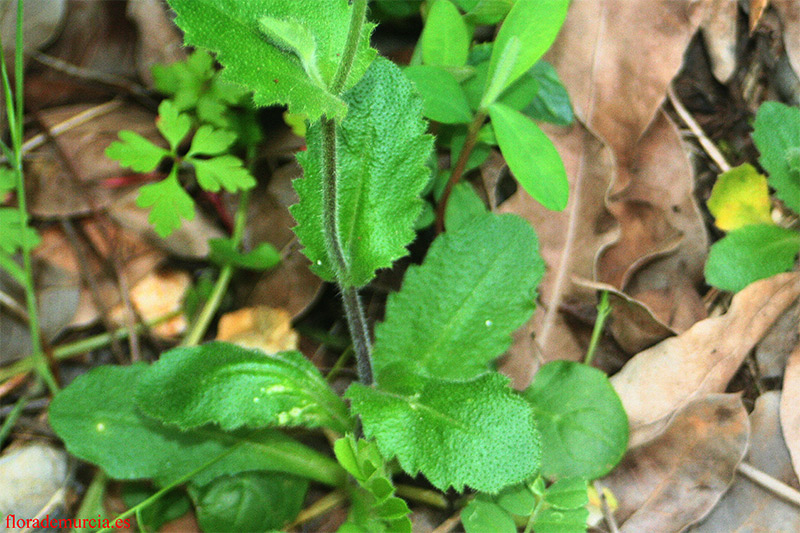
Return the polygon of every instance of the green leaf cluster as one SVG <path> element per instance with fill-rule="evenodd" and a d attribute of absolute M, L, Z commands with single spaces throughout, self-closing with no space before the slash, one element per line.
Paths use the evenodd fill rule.
<path fill-rule="evenodd" d="M 377 384 L 375 388 L 353 383 L 347 393 L 353 411 L 361 417 L 366 437 L 374 438 L 382 454 L 388 458 L 396 457 L 404 470 L 412 475 L 421 472 L 440 490 L 452 485 L 459 491 L 466 485 L 489 493 L 527 478 L 539 468 L 541 449 L 531 406 L 508 386 L 508 379 L 491 370 L 489 364 L 509 346 L 511 333 L 532 315 L 536 287 L 544 270 L 535 233 L 525 221 L 515 216 L 485 213 L 435 239 L 422 266 L 409 268 L 401 291 L 390 296 L 385 321 L 377 327 L 373 358 Z"/>
<path fill-rule="evenodd" d="M 168 149 L 154 144 L 135 132 L 124 130 L 119 133 L 120 140 L 112 143 L 106 150 L 106 156 L 137 172 L 152 172 L 166 159 L 171 159 L 171 166 L 167 177 L 160 181 L 141 187 L 137 201 L 137 206 L 151 209 L 148 219 L 160 237 L 167 237 L 181 225 L 181 219 L 192 220 L 195 215 L 194 201 L 182 186 L 178 177 L 179 162 L 185 162 L 194 166 L 197 182 L 201 188 L 210 192 L 217 192 L 223 189 L 231 193 L 250 189 L 256 185 L 255 180 L 239 158 L 226 153 L 236 140 L 236 134 L 230 131 L 218 129 L 208 124 L 201 125 L 194 133 L 187 153 L 181 157 L 179 150 L 192 129 L 192 121 L 189 115 L 180 112 L 179 107 L 172 100 L 164 100 L 159 107 L 159 115 L 156 122 L 157 127 L 167 143 Z"/>
<path fill-rule="evenodd" d="M 800 232 L 775 225 L 770 216 L 770 207 L 767 184 L 775 190 L 775 195 L 791 210 L 800 214 L 800 108 L 792 107 L 776 102 L 765 102 L 758 111 L 754 125 L 753 140 L 761 155 L 758 161 L 770 177 L 764 178 L 750 165 L 742 165 L 720 175 L 707 205 L 715 218 L 717 226 L 730 232 L 711 247 L 705 270 L 707 283 L 724 290 L 737 292 L 753 282 L 792 269 L 800 249 Z"/>
<path fill-rule="evenodd" d="M 374 443 L 363 439 L 356 439 L 351 433 L 334 442 L 334 452 L 339 463 L 354 477 L 359 487 L 353 498 L 357 503 L 352 506 L 348 521 L 339 529 L 340 533 L 351 531 L 372 531 L 411 532 L 410 511 L 405 501 L 395 495 L 395 489 L 392 484 L 383 459 Z"/>
<path fill-rule="evenodd" d="M 213 0 L 168 0 L 177 14 L 176 23 L 184 30 L 186 43 L 213 51 L 224 68 L 221 75 L 222 80 L 233 82 L 253 91 L 255 103 L 260 106 L 287 104 L 290 112 L 306 114 L 313 123 L 323 115 L 342 118 L 348 106 L 330 87 L 346 43 L 352 8 L 346 0 Z M 354 65 L 343 87 L 350 88 L 360 79 L 377 53 L 368 46 L 373 24 L 365 24 L 358 39 Z"/>

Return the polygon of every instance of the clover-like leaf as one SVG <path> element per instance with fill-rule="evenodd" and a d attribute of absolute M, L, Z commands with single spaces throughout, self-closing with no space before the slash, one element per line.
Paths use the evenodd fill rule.
<path fill-rule="evenodd" d="M 236 134 L 230 131 L 218 129 L 206 124 L 201 126 L 197 130 L 192 139 L 191 145 L 186 157 L 200 154 L 210 156 L 218 155 L 224 152 L 233 145 L 236 139 Z"/>
<path fill-rule="evenodd" d="M 168 0 L 177 15 L 176 22 L 184 31 L 187 44 L 204 47 L 217 53 L 217 58 L 224 67 L 222 77 L 254 91 L 254 100 L 257 105 L 287 104 L 291 112 L 306 113 L 315 122 L 323 113 L 331 117 L 343 117 L 346 110 L 345 102 L 328 90 L 346 44 L 352 8 L 346 0 L 311 0 L 300 2 L 292 0 Z M 350 88 L 360 79 L 377 53 L 369 47 L 369 40 L 374 24 L 365 24 L 359 38 L 353 66 L 344 87 Z M 288 51 L 288 34 L 284 30 L 288 28 L 303 28 L 308 37 L 294 39 L 292 46 L 297 47 L 312 38 L 316 46 L 315 59 L 322 83 L 308 74 L 295 49 Z"/>
<path fill-rule="evenodd" d="M 460 491 L 466 485 L 481 491 L 493 493 L 527 478 L 538 469 L 540 462 L 540 439 L 530 406 L 508 387 L 508 378 L 496 373 L 488 373 L 471 380 L 458 382 L 410 374 L 400 366 L 383 372 L 377 387 L 368 387 L 355 382 L 345 394 L 351 401 L 351 409 L 361 417 L 365 436 L 375 439 L 383 457 L 396 457 L 404 471 L 412 475 L 422 472 L 436 487 L 443 490 L 451 486 Z"/>
<path fill-rule="evenodd" d="M 758 111 L 754 125 L 753 140 L 761 155 L 759 161 L 769 175 L 769 183 L 775 190 L 777 197 L 796 213 L 800 213 L 800 158 L 797 154 L 800 150 L 800 108 L 787 106 L 778 102 L 764 102 Z"/>
<path fill-rule="evenodd" d="M 377 373 L 391 364 L 401 364 L 411 372 L 450 379 L 469 379 L 486 371 L 490 362 L 504 352 L 511 343 L 511 333 L 528 320 L 534 311 L 535 290 L 544 272 L 544 263 L 539 255 L 536 235 L 528 223 L 515 215 L 498 215 L 486 213 L 438 237 L 430 248 L 423 265 L 410 267 L 406 274 L 402 289 L 389 297 L 385 321 L 377 327 L 373 361 Z"/>
<path fill-rule="evenodd" d="M 415 237 L 414 224 L 423 206 L 419 196 L 431 175 L 426 163 L 431 152 L 432 138 L 425 134 L 426 125 L 422 117 L 422 102 L 411 83 L 396 66 L 387 59 L 379 58 L 374 62 L 358 85 L 344 95 L 349 107 L 348 115 L 337 129 L 337 218 L 342 250 L 349 269 L 339 281 L 347 286 L 362 287 L 373 278 L 377 269 L 391 266 L 392 262 L 408 253 L 406 247 Z M 334 281 L 335 262 L 327 249 L 322 214 L 329 208 L 323 204 L 322 130 L 318 123 L 309 128 L 307 139 L 308 150 L 297 155 L 304 171 L 304 177 L 294 181 L 300 202 L 290 209 L 298 225 L 294 228 L 315 273 L 327 281 Z"/>
<path fill-rule="evenodd" d="M 621 402 L 605 374 L 597 369 L 570 361 L 554 361 L 541 367 L 537 373 L 532 384 L 522 395 L 533 404 L 543 443 L 542 475 L 559 478 L 576 476 L 595 479 L 609 472 L 619 461 L 627 450 L 628 436 L 628 419 Z"/>
<path fill-rule="evenodd" d="M 120 141 L 115 141 L 108 146 L 105 151 L 105 155 L 110 159 L 118 161 L 121 166 L 130 168 L 137 172 L 150 172 L 156 169 L 163 158 L 170 156 L 170 152 L 167 150 L 154 144 L 150 141 L 142 136 L 132 131 L 127 130 L 123 130 L 118 133 Z"/>
<path fill-rule="evenodd" d="M 716 225 L 721 229 L 729 231 L 751 224 L 772 224 L 770 213 L 771 205 L 766 177 L 758 173 L 752 165 L 743 164 L 719 175 L 707 204 L 710 211 L 715 218 Z"/>
<path fill-rule="evenodd" d="M 180 112 L 177 106 L 170 100 L 164 100 L 159 106 L 159 114 L 156 120 L 156 126 L 167 141 L 174 154 L 181 142 L 189 132 L 191 128 L 191 120 L 189 116 Z"/>
<path fill-rule="evenodd" d="M 756 224 L 744 226 L 732 231 L 722 239 L 712 245 L 705 269 L 705 276 L 708 283 L 720 289 L 733 292 L 738 292 L 751 283 L 792 269 L 800 247 L 800 232 L 782 228 L 773 224 Z"/>
<path fill-rule="evenodd" d="M 225 430 L 247 427 L 285 426 L 329 427 L 343 434 L 352 425 L 343 402 L 332 390 L 311 362 L 298 352 L 284 352 L 270 356 L 259 350 L 246 349 L 229 343 L 213 342 L 201 346 L 176 348 L 167 352 L 140 378 L 136 393 L 138 405 L 144 413 L 163 422 L 176 425 L 182 429 L 194 428 L 206 424 L 215 423 Z"/>
<path fill-rule="evenodd" d="M 174 172 L 166 178 L 158 182 L 146 185 L 140 188 L 136 203 L 138 207 L 145 208 L 152 207 L 151 211 L 147 220 L 153 225 L 157 234 L 163 238 L 167 237 L 181 225 L 181 219 L 191 220 L 195 217 L 194 201 L 181 186 Z"/>
<path fill-rule="evenodd" d="M 296 474 L 334 486 L 340 485 L 346 474 L 335 462 L 275 430 L 225 432 L 212 426 L 185 431 L 161 423 L 145 416 L 136 407 L 131 389 L 147 369 L 147 364 L 140 363 L 125 367 L 101 366 L 78 378 L 54 398 L 49 407 L 49 423 L 72 455 L 98 465 L 114 479 L 154 478 L 162 485 L 169 484 L 207 464 L 206 468 L 191 479 L 200 486 L 222 475 L 255 470 L 266 470 Z"/>
<path fill-rule="evenodd" d="M 243 166 L 242 160 L 232 155 L 227 154 L 208 159 L 200 159 L 193 157 L 187 159 L 195 168 L 198 183 L 205 191 L 217 192 L 222 188 L 229 192 L 234 192 L 251 189 L 256 185 L 256 181 L 247 168 Z"/>

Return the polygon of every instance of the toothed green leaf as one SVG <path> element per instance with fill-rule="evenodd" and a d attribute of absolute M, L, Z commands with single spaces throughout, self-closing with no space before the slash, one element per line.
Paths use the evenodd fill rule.
<path fill-rule="evenodd" d="M 415 237 L 414 224 L 422 208 L 422 202 L 419 197 L 429 178 L 430 172 L 426 165 L 432 146 L 432 138 L 425 134 L 426 125 L 422 117 L 422 102 L 411 83 L 396 65 L 381 57 L 373 63 L 362 80 L 344 96 L 349 106 L 348 115 L 337 128 L 338 177 L 336 190 L 338 226 L 342 249 L 349 270 L 339 279 L 343 285 L 359 287 L 367 284 L 374 276 L 377 269 L 391 266 L 392 262 L 408 253 L 406 247 Z M 333 281 L 335 264 L 326 247 L 322 215 L 327 208 L 323 203 L 322 132 L 319 123 L 309 129 L 307 137 L 308 150 L 297 155 L 304 171 L 304 178 L 294 181 L 300 202 L 290 210 L 298 224 L 294 229 L 315 272 L 326 281 Z"/>
<path fill-rule="evenodd" d="M 507 486 L 524 480 L 538 469 L 541 454 L 540 441 L 531 406 L 508 387 L 508 378 L 496 373 L 485 374 L 469 381 L 457 382 L 411 374 L 399 366 L 384 372 L 376 388 L 354 383 L 345 394 L 351 401 L 351 409 L 361 417 L 365 436 L 375 439 L 383 457 L 397 458 L 403 470 L 412 475 L 422 472 L 435 487 L 444 490 L 451 486 L 460 492 L 465 485 L 480 491 L 495 493 Z"/>
<path fill-rule="evenodd" d="M 217 192 L 222 188 L 229 192 L 234 192 L 251 189 L 256 185 L 256 181 L 247 169 L 243 167 L 243 162 L 237 157 L 230 155 L 223 155 L 209 159 L 187 158 L 195 168 L 198 184 L 205 190 L 212 192 Z"/>
<path fill-rule="evenodd" d="M 156 126 L 167 141 L 173 153 L 176 151 L 181 142 L 186 136 L 191 128 L 191 120 L 187 114 L 180 113 L 176 105 L 171 100 L 164 100 L 159 106 L 159 114 L 156 120 Z"/>
<path fill-rule="evenodd" d="M 299 352 L 286 352 L 270 355 L 258 350 L 246 349 L 229 343 L 213 342 L 199 346 L 176 348 L 166 353 L 140 377 L 136 393 L 138 405 L 147 415 L 185 430 L 214 422 L 225 430 L 247 427 L 288 426 L 329 427 L 341 434 L 352 426 L 345 406 L 341 400 L 330 388 L 314 365 Z"/>
<path fill-rule="evenodd" d="M 118 161 L 121 166 L 130 168 L 136 172 L 150 172 L 156 169 L 163 158 L 170 156 L 170 152 L 163 148 L 155 145 L 150 141 L 135 132 L 126 130 L 122 130 L 118 134 L 120 141 L 115 141 L 108 146 L 105 151 L 105 155 L 110 159 Z"/>
<path fill-rule="evenodd" d="M 306 113 L 313 122 L 324 114 L 330 117 L 343 117 L 346 111 L 344 102 L 328 90 L 346 45 L 352 7 L 344 0 L 311 0 L 300 2 L 293 0 L 168 0 L 177 15 L 176 22 L 184 31 L 187 44 L 204 47 L 216 53 L 218 61 L 224 66 L 222 77 L 253 90 L 255 103 L 260 106 L 287 104 L 292 113 Z M 365 23 L 360 36 L 353 66 L 344 88 L 350 88 L 360 79 L 377 53 L 369 47 L 369 38 L 374 25 Z M 295 49 L 286 51 L 298 45 L 307 46 L 310 38 L 316 45 L 315 61 L 322 83 L 309 75 Z M 286 32 L 277 29 L 296 28 L 294 44 Z"/>
<path fill-rule="evenodd" d="M 181 219 L 191 220 L 195 217 L 194 201 L 182 187 L 178 181 L 177 177 L 174 173 L 159 182 L 146 185 L 141 187 L 136 202 L 137 206 L 143 208 L 152 207 L 148 220 L 154 227 L 157 234 L 164 239 L 181 226 Z"/>
<path fill-rule="evenodd" d="M 538 242 L 534 231 L 526 221 L 514 215 L 482 214 L 436 238 L 423 264 L 408 268 L 401 290 L 389 297 L 385 321 L 377 327 L 373 361 L 377 373 L 391 364 L 401 364 L 411 372 L 450 379 L 469 379 L 487 370 L 489 363 L 504 352 L 511 343 L 511 333 L 528 320 L 534 311 L 535 290 L 544 271 L 544 264 L 538 252 Z"/>
<path fill-rule="evenodd" d="M 20 250 L 24 247 L 29 250 L 35 248 L 40 242 L 40 238 L 35 229 L 29 226 L 24 228 L 20 227 L 20 213 L 17 209 L 11 208 L 0 208 L 0 249 L 8 254 L 13 254 Z"/>
<path fill-rule="evenodd" d="M 186 157 L 190 157 L 194 155 L 201 154 L 211 156 L 218 155 L 224 152 L 233 145 L 236 139 L 236 133 L 229 131 L 215 128 L 209 125 L 203 125 L 197 130 L 192 139 L 191 145 Z"/>

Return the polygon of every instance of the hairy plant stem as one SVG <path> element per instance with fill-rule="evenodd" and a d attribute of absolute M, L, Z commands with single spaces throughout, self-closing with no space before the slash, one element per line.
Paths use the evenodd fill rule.
<path fill-rule="evenodd" d="M 470 156 L 477 142 L 478 134 L 486 119 L 487 115 L 484 110 L 479 110 L 476 114 L 469 126 L 464 144 L 437 207 L 436 227 L 439 234 L 444 230 L 444 219 L 448 201 L 454 187 L 460 180 L 463 175 Z"/>
<path fill-rule="evenodd" d="M 356 355 L 359 380 L 366 385 L 371 385 L 373 381 L 371 362 L 371 343 L 369 329 L 357 289 L 348 283 L 349 266 L 345 257 L 339 233 L 338 218 L 337 183 L 338 179 L 337 160 L 337 126 L 335 120 L 326 117 L 321 120 L 322 135 L 323 203 L 323 223 L 327 250 L 331 255 L 338 284 L 341 291 L 343 304 Z M 333 94 L 339 95 L 343 89 L 352 67 L 366 17 L 367 0 L 354 0 L 347 42 L 338 68 L 330 89 Z"/>

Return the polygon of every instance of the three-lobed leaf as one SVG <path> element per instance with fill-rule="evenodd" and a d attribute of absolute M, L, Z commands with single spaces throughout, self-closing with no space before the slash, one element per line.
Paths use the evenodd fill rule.
<path fill-rule="evenodd" d="M 151 141 L 132 131 L 127 130 L 123 130 L 118 133 L 119 141 L 115 141 L 108 146 L 105 151 L 105 155 L 110 159 L 118 161 L 121 166 L 130 168 L 136 172 L 150 172 L 156 169 L 163 158 L 170 156 L 170 152 L 164 148 L 154 145 Z"/>
<path fill-rule="evenodd" d="M 621 459 L 627 448 L 629 430 L 627 416 L 620 400 L 605 374 L 597 369 L 570 361 L 554 361 L 541 367 L 535 376 L 533 382 L 523 395 L 533 405 L 543 444 L 542 475 L 555 478 L 580 477 L 595 479 L 609 472 Z"/>
<path fill-rule="evenodd" d="M 377 375 L 390 364 L 400 364 L 410 372 L 450 379 L 469 379 L 487 370 L 489 363 L 504 352 L 511 343 L 511 333 L 529 319 L 534 310 L 535 290 L 544 271 L 544 264 L 538 252 L 538 241 L 534 231 L 526 221 L 514 215 L 498 215 L 485 213 L 438 237 L 431 246 L 423 265 L 408 268 L 401 291 L 389 296 L 385 321 L 377 327 L 373 361 Z"/>
<path fill-rule="evenodd" d="M 209 465 L 191 479 L 202 485 L 221 475 L 256 470 L 265 470 L 292 473 L 332 485 L 340 485 L 343 473 L 336 463 L 275 430 L 225 432 L 218 428 L 208 426 L 185 431 L 144 416 L 136 406 L 131 390 L 149 367 L 140 363 L 128 367 L 106 366 L 99 367 L 78 378 L 54 398 L 49 408 L 49 420 L 52 428 L 64 442 L 68 451 L 74 456 L 99 465 L 112 477 L 118 479 L 133 479 L 152 478 L 162 484 L 173 482 L 203 466 Z M 328 468 L 319 469 L 322 463 Z"/>
<path fill-rule="evenodd" d="M 711 247 L 705 269 L 705 276 L 708 283 L 723 290 L 738 292 L 751 283 L 792 269 L 800 247 L 800 232 L 782 228 L 773 224 L 752 224 L 733 230 Z"/>
<path fill-rule="evenodd" d="M 354 382 L 346 393 L 353 411 L 361 417 L 364 433 L 369 438 L 374 438 L 383 456 L 388 459 L 396 457 L 404 471 L 412 475 L 422 472 L 434 486 L 442 490 L 452 486 L 459 491 L 466 485 L 478 490 L 492 493 L 527 478 L 538 469 L 540 461 L 540 439 L 530 406 L 509 387 L 507 378 L 497 373 L 487 373 L 468 381 L 453 381 L 411 374 L 400 365 L 381 374 L 377 389 Z"/>
<path fill-rule="evenodd" d="M 190 117 L 182 112 L 181 114 L 175 103 L 168 99 L 162 101 L 158 109 L 158 116 L 156 120 L 156 126 L 168 143 L 172 152 L 175 153 L 177 149 L 190 130 L 192 125 Z"/>
<path fill-rule="evenodd" d="M 168 0 L 177 15 L 176 22 L 184 31 L 187 44 L 204 47 L 216 53 L 218 61 L 225 67 L 221 77 L 254 91 L 254 100 L 257 105 L 287 104 L 291 112 L 307 114 L 312 122 L 324 115 L 342 118 L 346 112 L 346 104 L 327 88 L 334 76 L 346 44 L 352 8 L 346 0 L 308 0 L 300 3 L 295 0 Z M 375 51 L 369 47 L 369 40 L 374 24 L 365 24 L 359 37 L 353 66 L 344 86 L 350 88 L 360 79 L 375 56 Z M 304 54 L 312 38 L 315 47 L 314 62 L 319 73 L 319 79 L 310 76 L 297 53 Z M 295 29 L 290 35 L 287 27 Z"/>
<path fill-rule="evenodd" d="M 349 106 L 348 115 L 337 128 L 337 152 L 336 213 L 341 246 L 348 269 L 338 281 L 346 286 L 362 287 L 373 278 L 377 269 L 391 266 L 392 262 L 408 253 L 406 247 L 415 237 L 414 224 L 422 208 L 422 202 L 419 197 L 429 178 L 430 172 L 426 165 L 432 146 L 432 138 L 425 134 L 426 125 L 422 117 L 422 101 L 411 83 L 395 65 L 386 59 L 376 59 L 361 81 L 343 97 Z M 305 175 L 293 183 L 301 201 L 290 209 L 298 224 L 294 229 L 315 272 L 326 281 L 333 281 L 336 262 L 327 248 L 322 215 L 331 207 L 324 205 L 322 192 L 324 180 L 322 158 L 323 133 L 318 123 L 309 128 L 307 139 L 308 150 L 297 155 Z"/>
<path fill-rule="evenodd" d="M 743 164 L 719 175 L 707 203 L 709 210 L 714 217 L 716 225 L 721 229 L 729 231 L 751 224 L 771 224 L 772 220 L 770 215 L 771 205 L 766 177 L 760 174 L 752 165 Z"/>
<path fill-rule="evenodd" d="M 210 125 L 204 124 L 198 128 L 194 135 L 188 152 L 186 158 L 199 154 L 211 156 L 218 155 L 224 152 L 232 146 L 236 139 L 236 134 L 230 131 L 221 129 L 217 129 Z"/>
<path fill-rule="evenodd" d="M 495 103 L 490 108 L 489 112 L 499 147 L 511 171 L 523 189 L 546 208 L 559 211 L 566 207 L 569 195 L 569 185 L 563 161 L 553 144 L 535 123 L 521 113 L 503 104 Z"/>
<path fill-rule="evenodd" d="M 753 139 L 762 156 L 758 160 L 769 175 L 769 183 L 775 190 L 777 197 L 796 213 L 800 213 L 800 144 L 800 108 L 787 106 L 778 102 L 764 102 L 758 111 L 754 125 Z"/>
<path fill-rule="evenodd" d="M 182 429 L 189 429 L 215 422 L 225 431 L 242 427 L 293 426 L 317 427 L 324 426 L 343 433 L 352 425 L 343 402 L 331 389 L 314 365 L 298 352 L 283 352 L 273 355 L 227 343 L 213 342 L 199 346 L 178 348 L 168 351 L 140 377 L 136 391 L 137 403 L 144 413 L 165 423 L 173 424 Z"/>
<path fill-rule="evenodd" d="M 195 168 L 198 183 L 205 191 L 217 192 L 222 188 L 229 192 L 235 192 L 250 189 L 256 185 L 255 179 L 243 165 L 242 160 L 234 156 L 226 154 L 209 159 L 190 158 L 189 160 Z"/>

